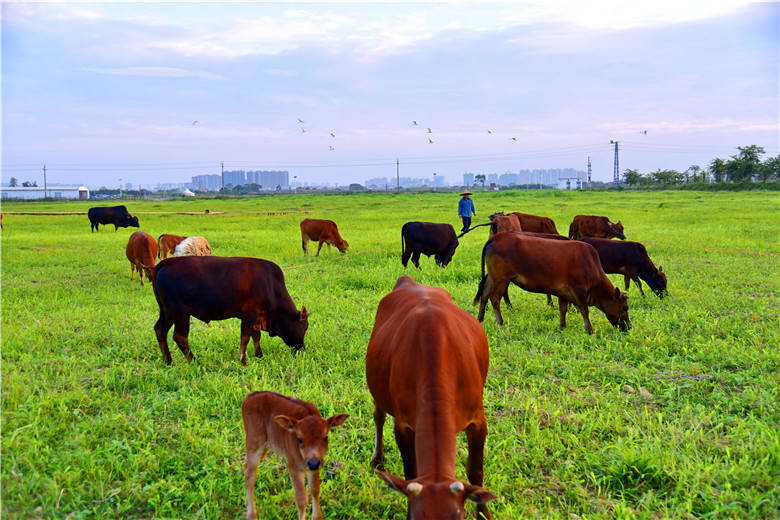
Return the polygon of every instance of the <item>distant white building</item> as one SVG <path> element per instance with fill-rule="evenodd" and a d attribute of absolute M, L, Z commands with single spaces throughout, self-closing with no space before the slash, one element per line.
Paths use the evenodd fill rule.
<path fill-rule="evenodd" d="M 4 199 L 41 199 L 47 197 L 67 199 L 78 199 L 82 200 L 90 198 L 89 189 L 85 186 L 53 186 L 44 191 L 44 187 L 4 187 L 0 188 L 0 196 Z"/>

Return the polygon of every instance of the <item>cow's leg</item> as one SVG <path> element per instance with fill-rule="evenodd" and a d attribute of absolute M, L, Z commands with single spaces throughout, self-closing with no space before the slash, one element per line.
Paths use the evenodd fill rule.
<path fill-rule="evenodd" d="M 383 464 L 385 459 L 383 441 L 383 427 L 385 422 L 386 416 L 384 411 L 375 406 L 373 417 L 375 425 L 375 442 L 374 451 L 371 460 L 371 467 L 374 468 Z"/>
<path fill-rule="evenodd" d="M 248 344 L 253 331 L 252 330 L 254 324 L 256 320 L 253 316 L 251 319 L 243 319 L 241 323 L 240 348 L 239 353 L 239 359 L 242 365 L 246 365 L 246 348 Z"/>
<path fill-rule="evenodd" d="M 552 296 L 549 294 L 546 295 L 547 300 L 547 304 L 550 306 L 553 306 Z"/>
<path fill-rule="evenodd" d="M 481 282 L 481 292 L 479 292 L 480 306 L 478 316 L 478 321 L 482 322 L 484 319 L 485 309 L 491 293 L 493 284 L 491 276 L 488 275 L 484 280 L 484 283 Z"/>
<path fill-rule="evenodd" d="M 577 305 L 578 309 L 582 315 L 584 320 L 586 330 L 589 334 L 593 334 L 594 330 L 589 320 L 589 309 L 587 305 Z"/>
<path fill-rule="evenodd" d="M 568 301 L 560 297 L 558 297 L 560 317 L 560 327 L 565 329 L 566 325 L 566 315 L 569 305 Z"/>
<path fill-rule="evenodd" d="M 627 292 L 629 290 L 630 282 L 631 277 L 627 274 L 624 274 L 624 278 L 625 290 Z"/>
<path fill-rule="evenodd" d="M 319 256 L 321 248 L 324 243 L 325 242 L 321 240 L 320 242 L 319 240 L 318 248 L 316 256 Z"/>
<path fill-rule="evenodd" d="M 508 282 L 503 283 L 495 285 L 492 292 L 491 291 L 490 299 L 497 321 L 499 325 L 504 325 L 504 321 L 501 312 L 500 308 L 501 298 L 504 293 L 508 291 Z"/>
<path fill-rule="evenodd" d="M 268 447 L 263 448 L 247 446 L 246 453 L 245 478 L 246 498 L 246 505 L 247 509 L 246 516 L 248 520 L 256 520 L 258 519 L 254 496 L 254 487 L 256 479 L 258 465 L 264 458 L 268 451 Z"/>
<path fill-rule="evenodd" d="M 411 259 L 414 265 L 419 269 L 420 269 L 419 261 L 421 253 L 422 252 L 418 250 L 413 252 L 412 257 Z"/>
<path fill-rule="evenodd" d="M 261 349 L 260 343 L 261 333 L 260 331 L 255 331 L 253 330 L 251 335 L 254 345 L 254 353 L 255 357 L 259 358 L 263 358 L 263 353 Z"/>
<path fill-rule="evenodd" d="M 160 307 L 160 315 L 158 321 L 155 323 L 154 328 L 163 358 L 166 364 L 171 365 L 172 360 L 169 348 L 167 342 L 167 336 L 170 329 L 173 324 L 173 321 L 169 319 L 162 307 Z"/>
<path fill-rule="evenodd" d="M 187 360 L 189 363 L 194 359 L 188 344 L 188 336 L 190 325 L 190 319 L 188 315 L 174 320 L 174 329 L 173 338 L 179 348 Z"/>
<path fill-rule="evenodd" d="M 136 270 L 138 271 L 139 275 L 139 280 L 142 286 L 144 285 L 143 278 L 143 270 L 142 265 L 139 261 L 137 264 L 136 262 Z"/>
<path fill-rule="evenodd" d="M 410 257 L 412 253 L 411 249 L 407 247 L 402 253 L 402 257 L 401 259 L 402 265 L 406 268 Z"/>
<path fill-rule="evenodd" d="M 312 498 L 312 520 L 322 520 L 322 513 L 320 501 L 320 482 L 319 471 L 307 471 L 307 479 L 310 493 Z"/>
<path fill-rule="evenodd" d="M 481 487 L 483 484 L 483 469 L 484 447 L 487 431 L 486 421 L 482 412 L 481 422 L 470 424 L 466 429 L 466 434 L 468 447 L 467 470 L 467 476 L 470 483 Z M 492 518 L 485 504 L 478 504 L 477 507 L 478 518 L 484 518 L 489 520 Z"/>
<path fill-rule="evenodd" d="M 633 280 L 636 284 L 639 290 L 642 297 L 645 297 L 642 286 L 641 282 L 637 275 L 632 275 Z"/>
<path fill-rule="evenodd" d="M 306 255 L 308 251 L 307 248 L 309 240 L 309 239 L 308 235 L 302 234 L 302 247 L 304 255 Z"/>
<path fill-rule="evenodd" d="M 509 309 L 512 309 L 513 307 L 511 302 L 509 298 L 508 291 L 508 285 L 507 288 L 503 295 L 503 297 L 504 301 Z"/>
<path fill-rule="evenodd" d="M 308 499 L 305 488 L 305 481 L 304 474 L 305 472 L 296 467 L 292 462 L 288 460 L 288 469 L 295 494 L 295 500 L 298 511 L 298 516 L 299 520 L 305 520 L 305 515 Z"/>
<path fill-rule="evenodd" d="M 409 480 L 417 477 L 416 459 L 415 452 L 415 432 L 409 428 L 403 428 L 395 427 L 394 431 L 397 444 L 402 457 L 405 479 Z"/>
<path fill-rule="evenodd" d="M 131 260 L 131 281 L 135 280 L 134 279 L 135 265 Z"/>

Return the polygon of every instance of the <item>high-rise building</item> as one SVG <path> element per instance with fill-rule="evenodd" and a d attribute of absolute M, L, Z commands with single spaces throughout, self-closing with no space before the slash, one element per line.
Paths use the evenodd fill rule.
<path fill-rule="evenodd" d="M 472 186 L 474 183 L 474 174 L 472 173 L 464 173 L 463 177 L 464 181 L 464 186 Z"/>
<path fill-rule="evenodd" d="M 268 190 L 272 191 L 277 189 L 284 189 L 289 187 L 289 175 L 288 171 L 262 171 L 258 172 L 255 172 L 260 174 L 260 180 L 259 184 L 261 185 L 263 190 Z"/>
<path fill-rule="evenodd" d="M 246 184 L 246 178 L 244 170 L 237 170 L 233 171 L 224 171 L 224 182 L 225 186 L 230 185 L 234 186 L 238 186 Z"/>
<path fill-rule="evenodd" d="M 197 190 L 218 191 L 221 187 L 221 182 L 222 180 L 221 175 L 211 174 L 213 175 L 200 175 L 192 177 L 192 187 Z"/>
<path fill-rule="evenodd" d="M 487 179 L 488 183 L 498 183 L 499 179 L 499 178 L 498 174 L 494 173 L 492 173 L 487 175 Z"/>

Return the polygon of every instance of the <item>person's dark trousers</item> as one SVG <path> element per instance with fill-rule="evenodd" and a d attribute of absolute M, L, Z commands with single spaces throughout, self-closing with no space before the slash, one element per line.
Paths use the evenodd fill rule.
<path fill-rule="evenodd" d="M 461 217 L 463 221 L 463 227 L 461 230 L 461 231 L 465 231 L 468 229 L 469 229 L 471 222 L 471 217 Z"/>

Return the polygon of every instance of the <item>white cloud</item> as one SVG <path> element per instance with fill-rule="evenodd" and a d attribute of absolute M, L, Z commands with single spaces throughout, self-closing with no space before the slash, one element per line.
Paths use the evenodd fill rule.
<path fill-rule="evenodd" d="M 135 67 L 109 68 L 82 68 L 84 71 L 102 74 L 128 76 L 151 77 L 175 77 L 179 78 L 190 77 L 212 80 L 224 80 L 225 78 L 207 71 L 191 70 L 171 67 L 149 66 L 137 66 Z"/>

